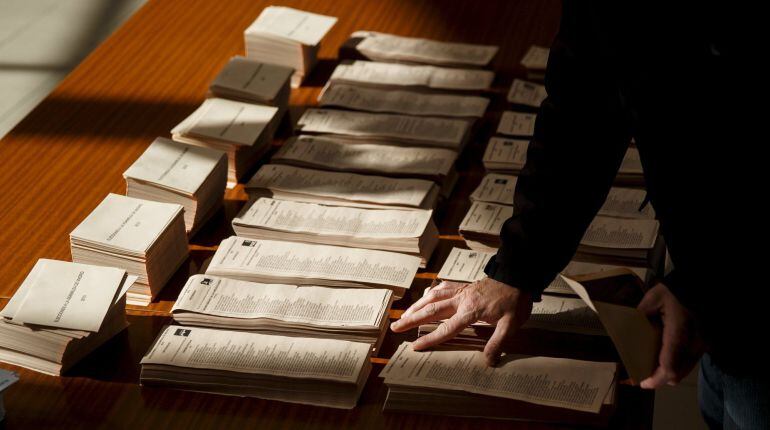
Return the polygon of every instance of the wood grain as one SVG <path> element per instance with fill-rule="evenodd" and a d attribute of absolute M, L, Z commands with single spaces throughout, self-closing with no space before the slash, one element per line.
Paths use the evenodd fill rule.
<path fill-rule="evenodd" d="M 427 270 L 418 275 L 412 290 L 390 315 L 395 319 L 430 284 L 451 247 L 462 243 L 456 229 L 469 205 L 468 196 L 481 179 L 480 153 L 505 107 L 503 95 L 514 76 L 524 76 L 518 62 L 530 44 L 549 45 L 557 29 L 560 5 L 554 0 L 417 1 L 397 0 L 306 0 L 271 2 L 260 0 L 151 0 L 75 69 L 46 100 L 0 142 L 0 262 L 0 303 L 3 307 L 38 258 L 70 259 L 68 233 L 110 192 L 125 193 L 122 172 L 138 157 L 156 136 L 167 136 L 170 129 L 200 105 L 210 82 L 230 56 L 243 52 L 243 31 L 266 5 L 279 4 L 339 17 L 339 21 L 324 41 L 320 54 L 321 60 L 304 87 L 292 92 L 290 118 L 282 124 L 276 146 L 290 133 L 290 126 L 307 106 L 312 105 L 335 64 L 337 47 L 355 30 L 366 29 L 452 41 L 497 44 L 501 48 L 492 66 L 498 74 L 489 113 L 479 124 L 476 137 L 458 163 L 461 178 L 453 196 L 435 213 L 442 241 Z M 128 309 L 131 326 L 60 379 L 4 365 L 21 373 L 21 381 L 6 393 L 7 428 L 287 428 L 388 428 L 453 429 L 541 428 L 545 426 L 474 419 L 458 419 L 380 412 L 386 391 L 376 374 L 397 345 L 415 334 L 388 335 L 358 408 L 348 412 L 256 400 L 138 387 L 139 361 L 162 326 L 170 321 L 169 310 L 188 274 L 200 272 L 221 239 L 233 233 L 228 224 L 246 200 L 241 186 L 227 193 L 224 208 L 191 240 L 191 257 L 150 307 Z M 628 428 L 649 428 L 652 395 L 623 386 L 616 426 Z M 580 356 L 613 355 L 612 347 L 576 339 L 568 346 Z M 554 343 L 547 336 L 534 342 L 547 345 Z M 532 346 L 524 339 L 521 348 Z"/>

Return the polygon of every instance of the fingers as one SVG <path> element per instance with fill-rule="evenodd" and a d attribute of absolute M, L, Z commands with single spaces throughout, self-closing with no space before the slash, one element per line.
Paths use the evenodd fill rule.
<path fill-rule="evenodd" d="M 409 316 L 415 312 L 421 309 L 429 303 L 435 302 L 451 298 L 457 294 L 460 290 L 455 288 L 436 289 L 434 288 L 429 291 L 426 295 L 422 297 L 409 307 L 402 315 L 402 319 Z"/>
<path fill-rule="evenodd" d="M 443 281 L 439 283 L 439 284 L 432 288 L 432 290 L 451 289 L 460 289 L 465 288 L 465 287 L 470 284 L 463 282 L 447 281 Z"/>
<path fill-rule="evenodd" d="M 655 389 L 667 384 L 668 384 L 672 377 L 671 371 L 666 369 L 662 366 L 658 366 L 650 377 L 647 378 L 640 383 L 640 387 L 644 389 Z"/>
<path fill-rule="evenodd" d="M 457 309 L 457 301 L 452 299 L 429 303 L 419 310 L 408 315 L 391 324 L 391 329 L 395 332 L 402 332 L 418 326 L 425 323 L 437 321 L 454 316 Z"/>
<path fill-rule="evenodd" d="M 442 343 L 453 338 L 465 328 L 477 320 L 472 313 L 457 313 L 448 320 L 442 323 L 436 330 L 429 334 L 419 338 L 412 344 L 415 351 L 423 350 Z"/>
<path fill-rule="evenodd" d="M 650 377 L 641 382 L 640 387 L 648 389 L 654 389 L 666 385 L 676 385 L 684 375 L 683 372 L 689 371 L 691 367 L 685 361 L 683 351 L 690 345 L 689 338 L 685 325 L 686 323 L 684 316 L 679 314 L 673 309 L 668 309 L 668 312 L 663 312 L 663 328 L 661 344 L 661 348 L 658 360 L 658 366 Z"/>
<path fill-rule="evenodd" d="M 506 314 L 498 321 L 495 329 L 484 349 L 484 353 L 486 360 L 488 366 L 495 366 L 499 361 L 502 352 L 502 348 L 506 343 L 506 341 L 512 337 L 516 330 L 515 320 L 512 314 Z"/>

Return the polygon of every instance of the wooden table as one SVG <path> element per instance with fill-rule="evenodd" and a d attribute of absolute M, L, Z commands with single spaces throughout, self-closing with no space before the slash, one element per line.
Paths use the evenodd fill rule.
<path fill-rule="evenodd" d="M 122 172 L 138 157 L 156 136 L 168 136 L 169 130 L 202 103 L 209 82 L 232 55 L 243 53 L 243 31 L 270 2 L 261 0 L 151 0 L 79 66 L 45 100 L 0 143 L 0 280 L 0 307 L 5 304 L 39 257 L 70 260 L 68 233 L 110 192 L 125 193 Z M 194 427 L 327 428 L 477 428 L 544 427 L 539 425 L 475 419 L 461 419 L 380 412 L 386 391 L 377 374 L 397 345 L 415 334 L 388 335 L 358 407 L 350 412 L 274 402 L 138 387 L 139 361 L 162 326 L 170 321 L 169 310 L 188 274 L 199 272 L 220 241 L 232 233 L 228 223 L 246 200 L 241 186 L 227 193 L 224 209 L 191 241 L 191 257 L 151 307 L 128 309 L 131 327 L 75 367 L 65 378 L 52 377 L 2 364 L 19 372 L 22 380 L 6 393 L 6 428 L 190 428 Z M 279 145 L 304 107 L 312 104 L 335 64 L 336 50 L 352 31 L 365 29 L 451 41 L 497 44 L 501 48 L 492 66 L 497 73 L 493 102 L 473 141 L 458 164 L 461 179 L 453 195 L 435 214 L 443 239 L 427 270 L 419 273 L 411 293 L 395 305 L 402 310 L 431 282 L 452 246 L 462 244 L 456 228 L 469 205 L 468 196 L 484 172 L 478 159 L 505 106 L 504 95 L 514 76 L 524 76 L 518 62 L 530 44 L 548 45 L 557 30 L 560 6 L 555 0 L 526 1 L 300 0 L 279 3 L 340 18 L 321 46 L 321 61 L 303 88 L 292 91 L 290 121 L 285 121 L 275 143 Z M 649 428 L 652 396 L 629 387 L 622 387 L 616 425 L 628 428 Z M 575 340 L 574 348 L 588 356 L 608 346 Z M 401 311 L 393 310 L 390 317 L 397 318 Z"/>

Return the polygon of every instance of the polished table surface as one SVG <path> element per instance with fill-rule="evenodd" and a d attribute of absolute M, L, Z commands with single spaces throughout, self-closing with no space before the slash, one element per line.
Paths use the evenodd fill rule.
<path fill-rule="evenodd" d="M 39 257 L 70 260 L 68 233 L 110 192 L 125 193 L 122 172 L 138 157 L 156 136 L 168 136 L 170 129 L 195 109 L 205 97 L 208 84 L 231 56 L 243 53 L 243 31 L 270 2 L 261 0 L 151 0 L 74 70 L 45 101 L 0 142 L 0 308 L 5 304 Z M 540 424 L 474 419 L 463 419 L 381 412 L 386 390 L 377 375 L 400 341 L 414 338 L 415 332 L 399 335 L 389 333 L 357 408 L 345 411 L 258 400 L 139 387 L 139 361 L 162 326 L 170 321 L 170 307 L 188 275 L 202 271 L 221 239 L 233 234 L 228 223 L 246 201 L 241 185 L 227 192 L 224 208 L 190 241 L 191 257 L 149 308 L 129 307 L 130 327 L 76 366 L 64 378 L 52 377 L 2 364 L 20 373 L 21 380 L 6 393 L 6 428 L 197 428 L 201 427 L 320 428 L 512 428 L 544 428 Z M 461 179 L 451 198 L 435 212 L 442 240 L 428 267 L 419 273 L 410 293 L 393 307 L 403 310 L 429 285 L 452 246 L 463 244 L 456 229 L 469 205 L 468 196 L 484 174 L 479 158 L 505 106 L 505 93 L 514 76 L 524 76 L 519 60 L 531 44 L 548 45 L 557 30 L 561 4 L 554 0 L 527 1 L 299 0 L 276 3 L 340 18 L 322 44 L 319 63 L 302 89 L 292 91 L 290 117 L 282 124 L 275 145 L 286 137 L 305 106 L 312 105 L 336 62 L 336 51 L 352 31 L 365 29 L 451 41 L 500 45 L 500 51 L 491 65 L 497 73 L 490 109 L 458 164 Z M 650 428 L 653 395 L 621 386 L 619 406 L 613 427 Z M 535 342 L 541 353 L 587 358 L 615 356 L 612 347 L 602 340 L 575 339 L 566 345 L 544 335 Z M 530 342 L 522 339 L 520 349 L 527 350 Z M 390 318 L 398 318 L 400 310 L 393 310 Z"/>

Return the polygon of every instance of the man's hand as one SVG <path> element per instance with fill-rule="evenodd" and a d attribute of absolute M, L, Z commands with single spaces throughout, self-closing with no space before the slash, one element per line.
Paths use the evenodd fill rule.
<path fill-rule="evenodd" d="M 532 308 L 531 294 L 489 278 L 486 278 L 471 284 L 452 282 L 442 282 L 404 312 L 401 318 L 390 326 L 394 332 L 402 332 L 426 323 L 447 319 L 433 332 L 416 340 L 413 344 L 414 350 L 423 350 L 451 339 L 470 324 L 481 321 L 496 325 L 495 331 L 486 345 L 484 351 L 488 365 L 495 365 L 500 357 L 503 345 L 530 316 Z"/>
<path fill-rule="evenodd" d="M 654 389 L 663 386 L 664 384 L 675 385 L 692 370 L 703 352 L 703 346 L 696 332 L 694 321 L 689 313 L 664 284 L 658 284 L 647 292 L 638 306 L 639 310 L 646 314 L 650 319 L 662 323 L 663 328 L 661 348 L 658 360 L 658 366 L 651 375 L 640 383 L 641 388 Z"/>

